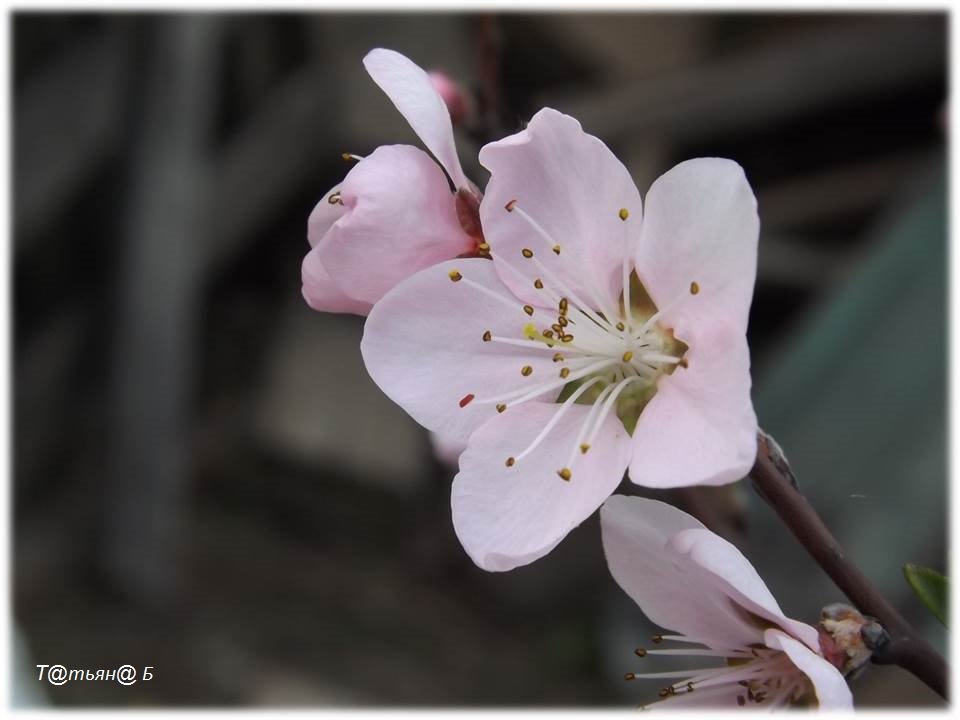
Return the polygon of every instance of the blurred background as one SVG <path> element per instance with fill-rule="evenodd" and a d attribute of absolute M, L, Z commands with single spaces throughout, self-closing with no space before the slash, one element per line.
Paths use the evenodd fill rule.
<path fill-rule="evenodd" d="M 347 171 L 341 152 L 367 154 L 379 144 L 419 141 L 362 69 L 361 58 L 373 46 L 393 48 L 458 80 L 471 95 L 471 111 L 457 129 L 466 174 L 484 185 L 475 154 L 483 142 L 513 131 L 547 104 L 575 116 L 627 163 L 642 193 L 658 175 L 689 156 L 719 155 L 741 162 L 758 196 L 761 221 L 759 270 L 750 326 L 755 401 L 761 425 L 781 442 L 806 493 L 849 552 L 907 617 L 944 651 L 947 635 L 903 583 L 899 566 L 908 561 L 946 570 L 946 15 L 942 14 L 253 14 L 73 14 L 13 13 L 14 521 L 13 532 L 14 686 L 17 703 L 63 706 L 506 705 L 628 707 L 655 699 L 658 684 L 624 683 L 623 672 L 642 669 L 632 650 L 656 631 L 607 574 L 595 516 L 540 562 L 504 575 L 477 570 L 459 546 L 451 526 L 448 489 L 455 469 L 435 458 L 426 433 L 382 395 L 366 374 L 359 353 L 362 317 L 315 314 L 300 298 L 300 274 L 309 210 Z M 743 548 L 789 615 L 813 623 L 823 605 L 843 598 L 745 483 L 668 495 Z M 859 705 L 937 705 L 939 698 L 899 667 L 870 667 L 852 686 Z M 128 687 L 102 682 L 38 683 L 35 662 L 93 669 L 153 665 L 155 679 Z"/>

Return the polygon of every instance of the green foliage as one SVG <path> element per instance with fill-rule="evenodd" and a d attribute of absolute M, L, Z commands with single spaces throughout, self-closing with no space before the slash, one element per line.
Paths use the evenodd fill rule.
<path fill-rule="evenodd" d="M 949 605 L 948 592 L 948 579 L 943 575 L 929 568 L 908 563 L 903 566 L 903 572 L 906 579 L 917 596 L 924 604 L 940 621 L 943 625 L 947 626 L 946 617 Z"/>

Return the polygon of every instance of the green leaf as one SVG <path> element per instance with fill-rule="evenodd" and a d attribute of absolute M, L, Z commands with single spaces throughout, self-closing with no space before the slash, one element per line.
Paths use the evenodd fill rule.
<path fill-rule="evenodd" d="M 948 593 L 948 579 L 943 575 L 929 568 L 909 563 L 903 566 L 904 576 L 917 596 L 924 604 L 940 621 L 943 625 L 947 626 L 946 617 L 949 604 Z"/>

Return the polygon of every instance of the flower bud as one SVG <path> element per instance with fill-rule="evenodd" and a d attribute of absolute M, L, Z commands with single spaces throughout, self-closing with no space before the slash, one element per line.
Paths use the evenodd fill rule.
<path fill-rule="evenodd" d="M 819 630 L 821 650 L 825 658 L 846 675 L 854 673 L 862 668 L 871 658 L 874 651 L 890 640 L 886 631 L 874 618 L 863 615 L 854 608 L 843 603 L 834 603 L 824 607 L 821 611 Z"/>
<path fill-rule="evenodd" d="M 430 71 L 428 75 L 434 88 L 443 100 L 449 112 L 454 127 L 461 123 L 469 113 L 470 107 L 468 96 L 457 83 L 442 71 Z"/>

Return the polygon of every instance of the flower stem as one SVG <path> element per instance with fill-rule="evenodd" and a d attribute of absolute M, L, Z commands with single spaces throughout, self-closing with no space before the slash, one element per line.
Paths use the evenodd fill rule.
<path fill-rule="evenodd" d="M 771 507 L 813 558 L 855 606 L 862 612 L 873 616 L 882 624 L 892 641 L 874 651 L 873 661 L 879 664 L 896 664 L 910 672 L 940 695 L 946 699 L 948 670 L 945 660 L 881 594 L 862 571 L 847 558 L 843 550 L 815 510 L 797 488 L 789 467 L 775 443 L 762 432 L 758 435 L 758 455 L 749 476 L 756 491 Z"/>

